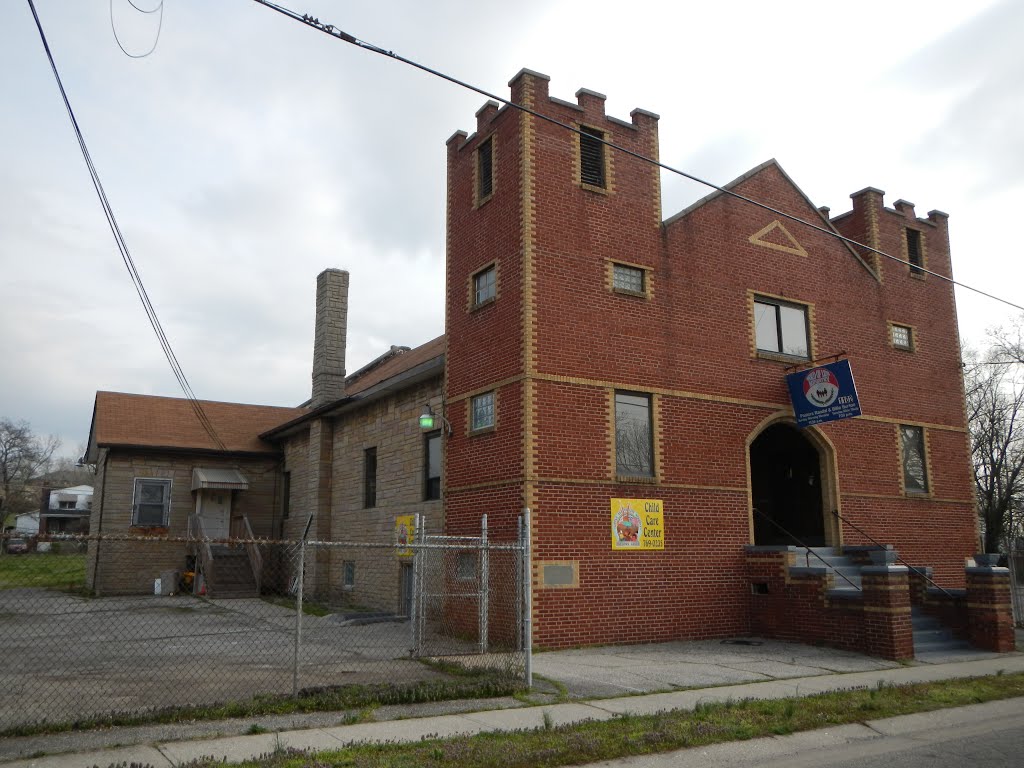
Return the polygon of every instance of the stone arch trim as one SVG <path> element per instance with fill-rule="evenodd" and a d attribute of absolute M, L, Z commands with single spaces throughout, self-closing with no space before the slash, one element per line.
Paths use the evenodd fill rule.
<path fill-rule="evenodd" d="M 799 428 L 792 411 L 788 409 L 774 412 L 756 425 L 747 436 L 744 447 L 746 475 L 749 542 L 754 543 L 753 487 L 750 458 L 750 450 L 753 443 L 764 431 L 773 426 L 783 424 L 798 428 L 818 452 L 822 485 L 822 504 L 826 537 L 831 546 L 842 547 L 842 527 L 832 510 L 842 513 L 838 466 L 838 452 L 832 440 L 817 427 Z"/>

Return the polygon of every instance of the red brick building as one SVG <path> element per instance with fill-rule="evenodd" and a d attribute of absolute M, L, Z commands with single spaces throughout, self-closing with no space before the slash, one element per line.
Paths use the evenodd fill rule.
<path fill-rule="evenodd" d="M 951 284 L 910 266 L 860 252 L 841 241 L 718 191 L 663 220 L 659 168 L 594 141 L 604 139 L 648 157 L 658 158 L 658 116 L 634 109 L 630 123 L 605 115 L 603 95 L 581 89 L 576 104 L 549 97 L 547 77 L 524 69 L 511 82 L 512 100 L 584 131 L 584 136 L 491 101 L 478 112 L 475 134 L 456 133 L 448 140 L 446 413 L 454 429 L 445 449 L 446 526 L 451 532 L 476 531 L 480 514 L 487 512 L 492 530 L 511 534 L 523 506 L 532 509 L 534 640 L 543 647 L 737 635 L 751 630 L 751 589 L 746 570 L 745 545 L 790 543 L 788 533 L 813 546 L 870 544 L 864 534 L 896 547 L 911 564 L 932 567 L 938 584 L 963 588 L 965 559 L 975 551 L 977 537 L 954 297 Z M 732 181 L 728 189 L 946 276 L 951 274 L 946 215 L 936 210 L 920 219 L 905 200 L 885 208 L 881 191 L 869 188 L 853 194 L 853 211 L 834 217 L 814 206 L 773 159 Z M 848 358 L 857 381 L 862 416 L 797 430 L 784 381 L 787 368 L 834 356 Z M 659 500 L 663 513 L 664 549 L 614 550 L 611 499 Z"/>

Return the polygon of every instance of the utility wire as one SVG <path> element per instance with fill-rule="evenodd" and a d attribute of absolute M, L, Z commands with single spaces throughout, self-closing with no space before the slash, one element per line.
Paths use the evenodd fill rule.
<path fill-rule="evenodd" d="M 131 0 L 127 0 L 130 6 L 138 12 L 142 14 L 151 14 L 159 11 L 158 26 L 152 47 L 144 53 L 140 54 L 135 54 L 129 53 L 122 43 L 117 33 L 114 20 L 113 4 L 114 0 L 109 0 L 109 11 L 111 30 L 116 43 L 124 55 L 134 59 L 139 59 L 146 58 L 154 52 L 159 42 L 162 28 L 164 0 L 160 0 L 159 4 L 152 9 L 147 10 L 139 7 Z"/>
<path fill-rule="evenodd" d="M 194 393 L 173 350 L 146 290 L 116 219 L 111 205 L 103 187 L 59 74 L 33 1 L 28 0 L 41 40 L 55 78 L 98 198 L 124 263 L 151 325 L 175 377 L 190 403 L 198 420 L 213 442 L 223 451 L 228 450 Z"/>
<path fill-rule="evenodd" d="M 591 134 L 586 134 L 588 140 L 597 141 L 610 148 L 710 188 L 818 232 L 891 260 L 914 268 L 915 272 L 932 275 L 936 278 L 1023 311 L 1023 306 L 960 282 L 843 235 L 830 227 L 825 227 L 776 208 L 614 143 Z M 452 76 L 358 38 L 330 24 L 323 24 L 317 18 L 296 12 L 267 0 L 253 0 L 257 3 L 342 41 L 395 60 L 442 79 L 577 134 L 584 135 L 581 129 L 541 113 Z"/>

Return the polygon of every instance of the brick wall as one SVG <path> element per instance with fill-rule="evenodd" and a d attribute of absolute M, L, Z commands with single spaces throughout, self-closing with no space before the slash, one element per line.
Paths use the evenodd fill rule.
<path fill-rule="evenodd" d="M 953 295 L 948 283 L 852 252 L 844 243 L 719 194 L 662 223 L 658 169 L 608 149 L 603 191 L 579 183 L 578 139 L 563 129 L 507 109 L 483 108 L 474 134 L 456 133 L 448 142 L 446 392 L 454 430 L 447 457 L 447 522 L 453 533 L 472 529 L 484 510 L 494 527 L 512 530 L 523 505 L 533 509 L 535 641 L 548 646 L 728 635 L 750 627 L 741 547 L 752 542 L 749 443 L 771 422 L 792 418 L 783 376 L 793 361 L 757 354 L 753 334 L 753 295 L 766 295 L 808 306 L 815 357 L 846 352 L 856 377 L 864 417 L 808 430 L 822 458 L 826 528 L 831 543 L 869 543 L 849 526 L 839 531 L 832 509 L 918 563 L 934 566 L 937 581 L 963 586 L 963 558 L 973 551 L 976 538 Z M 549 97 L 547 77 L 524 70 L 511 83 L 513 99 L 567 123 L 601 130 L 609 140 L 656 158 L 657 117 L 636 109 L 627 123 L 604 115 L 604 98 L 581 90 L 575 104 Z M 928 269 L 950 274 L 945 215 L 918 220 L 907 203 L 886 209 L 881 193 L 854 195 L 854 212 L 836 219 L 841 230 L 897 255 L 905 251 L 905 227 L 920 230 Z M 649 393 L 654 401 L 656 476 L 651 483 L 623 483 L 615 475 L 612 397 L 617 389 Z M 608 500 L 617 497 L 663 499 L 667 540 L 664 552 L 612 552 Z M 823 219 L 776 163 L 769 162 L 736 181 L 734 190 L 811 221 Z M 923 426 L 928 450 L 929 494 L 912 497 L 903 488 L 897 429 L 900 422 Z M 491 388 L 497 392 L 497 427 L 483 435 L 468 433 L 469 398 Z M 483 203 L 475 198 L 476 151 L 489 137 L 496 148 L 494 193 Z M 473 273 L 489 263 L 497 264 L 499 289 L 496 301 L 474 309 L 466 297 Z M 608 275 L 613 261 L 643 268 L 648 287 L 641 297 L 613 291 Z M 542 576 L 545 562 L 570 563 L 576 570 L 573 585 L 547 588 Z M 892 322 L 914 328 L 914 352 L 894 348 L 889 335 Z"/>

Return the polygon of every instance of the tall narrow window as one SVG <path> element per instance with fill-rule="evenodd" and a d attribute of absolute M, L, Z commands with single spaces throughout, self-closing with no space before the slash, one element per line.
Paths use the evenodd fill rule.
<path fill-rule="evenodd" d="M 615 402 L 616 471 L 619 476 L 636 477 L 653 477 L 653 456 L 651 402 L 650 395 L 616 392 Z"/>
<path fill-rule="evenodd" d="M 756 347 L 761 351 L 805 358 L 809 358 L 809 332 L 806 306 L 757 297 L 754 303 L 754 312 Z"/>
<path fill-rule="evenodd" d="M 928 483 L 924 431 L 922 427 L 907 425 L 899 425 L 901 449 L 901 455 L 905 491 L 912 494 L 928 493 Z"/>
<path fill-rule="evenodd" d="M 477 177 L 478 181 L 477 190 L 477 201 L 481 202 L 489 198 L 493 191 L 493 147 L 492 140 L 489 136 L 479 147 L 477 151 Z"/>
<path fill-rule="evenodd" d="M 355 585 L 356 563 L 352 560 L 343 562 L 343 588 L 347 591 L 353 590 Z"/>
<path fill-rule="evenodd" d="M 132 526 L 153 527 L 164 527 L 168 526 L 171 479 L 150 479 L 136 478 L 134 482 L 133 512 L 132 521 Z"/>
<path fill-rule="evenodd" d="M 907 228 L 906 233 L 908 260 L 910 264 L 910 273 L 913 275 L 924 275 L 923 264 L 923 256 L 921 246 L 921 234 L 918 230 Z"/>
<path fill-rule="evenodd" d="M 425 489 L 424 496 L 425 500 L 436 500 L 441 498 L 441 430 L 426 434 L 425 439 Z"/>
<path fill-rule="evenodd" d="M 290 516 L 291 496 L 291 471 L 287 471 L 283 473 L 282 490 L 282 518 L 286 519 Z"/>
<path fill-rule="evenodd" d="M 605 147 L 603 143 L 604 133 L 598 130 L 582 126 L 580 137 L 580 158 L 581 184 L 604 188 L 606 184 L 605 173 Z"/>
<path fill-rule="evenodd" d="M 495 423 L 495 413 L 494 392 L 489 392 L 484 394 L 476 396 L 471 399 L 471 430 L 474 431 L 493 427 Z"/>
<path fill-rule="evenodd" d="M 493 264 L 477 273 L 473 277 L 474 307 L 479 306 L 495 298 L 496 294 L 496 269 Z"/>
<path fill-rule="evenodd" d="M 377 502 L 376 498 L 377 494 L 377 449 L 374 447 L 365 449 L 364 454 L 364 507 L 369 508 L 375 507 Z"/>

